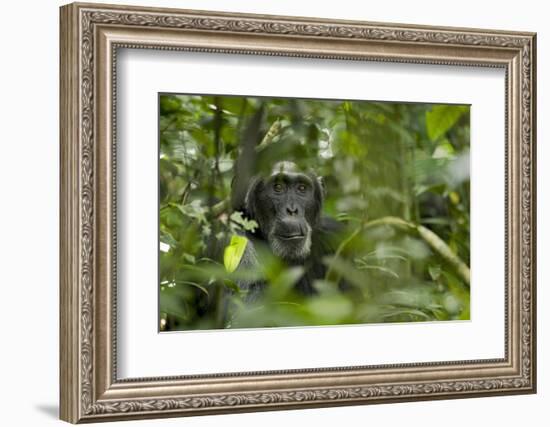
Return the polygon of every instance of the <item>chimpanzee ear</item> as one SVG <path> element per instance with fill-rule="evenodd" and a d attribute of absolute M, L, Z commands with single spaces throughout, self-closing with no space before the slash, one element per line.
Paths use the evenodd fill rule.
<path fill-rule="evenodd" d="M 263 184 L 262 178 L 253 178 L 250 183 L 245 198 L 245 207 L 247 216 L 251 219 L 255 219 L 257 214 L 257 196 L 258 192 Z"/>

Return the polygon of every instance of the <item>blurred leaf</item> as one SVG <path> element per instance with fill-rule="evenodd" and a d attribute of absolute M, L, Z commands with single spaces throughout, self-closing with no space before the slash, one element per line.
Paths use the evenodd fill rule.
<path fill-rule="evenodd" d="M 177 242 L 174 238 L 169 232 L 162 230 L 160 232 L 160 241 L 172 247 L 173 247 L 177 246 Z"/>
<path fill-rule="evenodd" d="M 328 256 L 323 259 L 323 263 L 328 266 L 331 270 L 339 275 L 339 276 L 344 278 L 352 284 L 359 288 L 361 288 L 368 284 L 367 276 L 362 272 L 355 268 L 352 263 L 337 256 Z"/>
<path fill-rule="evenodd" d="M 451 143 L 446 139 L 438 145 L 432 155 L 433 158 L 442 158 L 449 159 L 453 158 L 455 154 L 455 150 Z"/>
<path fill-rule="evenodd" d="M 197 283 L 189 281 L 185 281 L 177 280 L 172 283 L 175 283 L 177 285 L 185 285 L 189 286 L 194 287 L 200 290 L 208 296 L 209 294 L 208 290 L 203 286 Z"/>
<path fill-rule="evenodd" d="M 171 292 L 169 292 L 168 288 L 164 288 L 166 289 L 160 291 L 160 302 L 161 310 L 166 313 L 175 316 L 179 317 L 183 319 L 187 319 L 188 315 L 185 305 L 182 300 L 178 298 Z"/>
<path fill-rule="evenodd" d="M 385 217 L 392 217 L 409 222 L 412 230 L 429 230 L 468 265 L 470 256 L 470 130 L 467 106 L 363 101 L 196 95 L 164 95 L 159 96 L 160 151 L 159 156 L 159 240 L 160 314 L 164 331 L 237 327 L 272 327 L 328 324 L 470 319 L 470 295 L 468 286 L 420 235 L 398 227 L 385 225 L 365 229 L 364 224 Z M 270 172 L 273 162 L 292 159 L 302 170 L 311 170 L 323 177 L 324 194 L 323 213 L 339 223 L 322 244 L 319 256 L 326 253 L 325 246 L 338 249 L 335 256 L 325 258 L 319 272 L 308 271 L 308 266 L 288 265 L 258 239 L 253 242 L 258 262 L 245 267 L 242 263 L 247 246 L 231 245 L 231 237 L 257 231 L 257 223 L 231 207 L 237 169 L 250 168 L 250 174 Z M 248 283 L 257 283 L 266 289 L 255 302 L 247 302 Z M 312 277 L 316 295 L 303 295 L 296 288 Z M 255 149 L 276 123 L 279 129 L 264 150 Z M 240 160 L 240 154 L 246 146 L 258 155 Z M 242 313 L 232 320 L 225 316 L 233 308 Z M 242 182 L 245 192 L 249 181 L 248 175 Z"/>
<path fill-rule="evenodd" d="M 315 280 L 313 284 L 313 287 L 321 294 L 327 295 L 332 294 L 336 294 L 340 292 L 340 291 L 337 284 L 331 281 L 327 280 Z"/>
<path fill-rule="evenodd" d="M 435 266 L 429 266 L 428 269 L 430 276 L 434 281 L 438 279 L 440 277 L 441 273 L 441 266 L 437 265 Z"/>
<path fill-rule="evenodd" d="M 451 129 L 461 116 L 470 110 L 468 106 L 452 105 L 435 105 L 426 114 L 426 126 L 428 135 L 431 140 L 434 141 L 444 135 L 447 131 Z"/>
<path fill-rule="evenodd" d="M 232 235 L 230 244 L 224 249 L 224 265 L 227 271 L 231 273 L 235 271 L 239 265 L 242 258 L 244 254 L 248 241 L 246 237 L 238 235 Z"/>
<path fill-rule="evenodd" d="M 368 270 L 366 269 L 376 270 L 387 274 L 397 279 L 399 279 L 399 275 L 390 269 L 389 268 L 378 265 L 369 264 L 365 261 L 361 259 L 356 259 L 357 268 L 361 270 L 361 269 Z"/>
<path fill-rule="evenodd" d="M 273 299 L 277 301 L 286 296 L 291 291 L 293 286 L 300 280 L 304 273 L 304 268 L 300 266 L 295 266 L 280 270 L 276 276 L 271 276 L 271 280 L 270 293 Z"/>
<path fill-rule="evenodd" d="M 160 96 L 160 111 L 161 115 L 177 112 L 181 109 L 181 101 L 174 96 Z"/>
<path fill-rule="evenodd" d="M 235 223 L 241 226 L 243 230 L 253 232 L 258 226 L 257 222 L 253 220 L 250 220 L 244 217 L 241 211 L 236 211 L 231 214 L 230 219 Z"/>
<path fill-rule="evenodd" d="M 420 310 L 416 309 L 396 308 L 397 309 L 388 310 L 383 313 L 382 317 L 388 320 L 388 318 L 397 317 L 408 316 L 412 318 L 413 321 L 415 317 L 425 320 L 433 320 L 433 318 L 424 312 Z M 399 320 L 402 321 L 404 320 Z"/>
<path fill-rule="evenodd" d="M 192 254 L 184 253 L 183 252 L 182 256 L 186 261 L 192 264 L 194 264 L 196 263 L 196 259 Z"/>
<path fill-rule="evenodd" d="M 340 323 L 349 317 L 353 311 L 353 305 L 350 300 L 340 294 L 341 295 L 334 295 L 311 298 L 306 305 L 307 310 L 313 315 L 318 323 L 322 325 Z"/>
<path fill-rule="evenodd" d="M 310 301 L 308 301 L 306 306 L 309 311 L 315 318 L 318 324 L 328 324 L 339 323 L 343 321 L 351 315 L 353 308 L 351 301 L 341 295 L 331 295 L 329 296 L 312 298 Z"/>

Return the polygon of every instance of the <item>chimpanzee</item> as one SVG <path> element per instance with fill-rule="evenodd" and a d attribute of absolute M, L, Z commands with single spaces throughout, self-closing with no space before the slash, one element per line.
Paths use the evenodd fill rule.
<path fill-rule="evenodd" d="M 282 260 L 289 266 L 303 266 L 306 270 L 295 286 L 295 290 L 302 295 L 313 295 L 317 293 L 313 285 L 314 280 L 325 278 L 326 267 L 323 263 L 324 257 L 335 252 L 338 235 L 342 227 L 340 223 L 322 214 L 324 191 L 322 179 L 312 172 L 301 171 L 295 163 L 286 161 L 276 163 L 268 176 L 255 176 L 250 182 L 245 196 L 244 209 L 247 216 L 257 222 L 259 227 L 252 233 L 247 233 L 248 243 L 238 268 L 243 269 L 253 268 L 258 265 L 258 245 L 264 245 L 276 256 Z M 242 281 L 238 284 L 242 290 L 246 291 L 245 302 L 253 302 L 261 296 L 266 284 L 262 281 L 250 282 Z"/>

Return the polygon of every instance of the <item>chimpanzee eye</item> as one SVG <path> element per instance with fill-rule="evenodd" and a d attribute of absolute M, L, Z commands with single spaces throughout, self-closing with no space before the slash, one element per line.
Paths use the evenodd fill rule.
<path fill-rule="evenodd" d="M 305 193 L 307 189 L 307 185 L 303 183 L 299 183 L 301 184 L 298 184 L 297 189 L 300 193 Z"/>
<path fill-rule="evenodd" d="M 279 193 L 283 191 L 283 185 L 280 183 L 274 183 L 273 188 L 273 190 L 277 193 Z"/>

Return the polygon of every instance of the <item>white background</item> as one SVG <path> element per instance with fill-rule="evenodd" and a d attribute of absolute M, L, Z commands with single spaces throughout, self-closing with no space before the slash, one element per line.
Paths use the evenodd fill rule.
<path fill-rule="evenodd" d="M 2 327 L 2 350 L 0 354 L 1 413 L 2 425 L 44 426 L 57 424 L 58 376 L 58 102 L 58 1 L 28 1 L 4 5 L 2 27 L 2 58 L 0 86 L 0 139 L 2 146 L 0 161 L 2 204 L 0 211 L 0 246 L 2 253 L 0 268 L 0 319 Z M 202 426 L 227 425 L 251 426 L 262 425 L 334 425 L 344 422 L 351 425 L 463 426 L 467 425 L 547 425 L 550 380 L 547 367 L 550 351 L 550 339 L 545 335 L 550 316 L 546 304 L 550 296 L 545 285 L 549 280 L 550 268 L 545 260 L 550 252 L 550 244 L 542 238 L 549 234 L 550 196 L 546 189 L 550 179 L 548 168 L 541 167 L 550 161 L 548 122 L 539 119 L 538 133 L 539 145 L 539 220 L 538 231 L 539 253 L 538 290 L 539 312 L 539 395 L 500 397 L 340 408 L 258 413 L 170 420 L 129 422 L 123 425 L 175 425 Z M 538 117 L 548 117 L 550 113 L 546 75 L 550 75 L 548 13 L 544 9 L 544 2 L 526 0 L 520 3 L 503 1 L 484 2 L 464 0 L 449 5 L 433 1 L 359 2 L 355 0 L 319 1 L 278 0 L 271 3 L 239 0 L 140 1 L 134 0 L 136 4 L 234 11 L 412 23 L 538 31 L 538 63 Z"/>
<path fill-rule="evenodd" d="M 167 376 L 204 373 L 298 369 L 303 368 L 502 358 L 504 354 L 504 256 L 487 258 L 484 254 L 504 251 L 504 84 L 504 69 L 338 61 L 318 61 L 313 59 L 217 55 L 197 53 L 124 49 L 118 55 L 117 127 L 118 165 L 117 295 L 118 299 L 118 374 L 120 378 Z M 315 328 L 277 328 L 246 330 L 202 331 L 157 334 L 158 266 L 157 262 L 158 218 L 157 152 L 158 148 L 158 92 L 245 94 L 327 98 L 393 100 L 416 102 L 471 104 L 471 207 L 471 268 L 472 274 L 471 321 L 381 325 L 356 325 Z M 220 360 L 217 349 L 232 348 Z M 492 164 L 492 174 L 486 174 L 486 164 Z M 162 75 L 162 79 L 150 79 L 156 75 Z"/>

